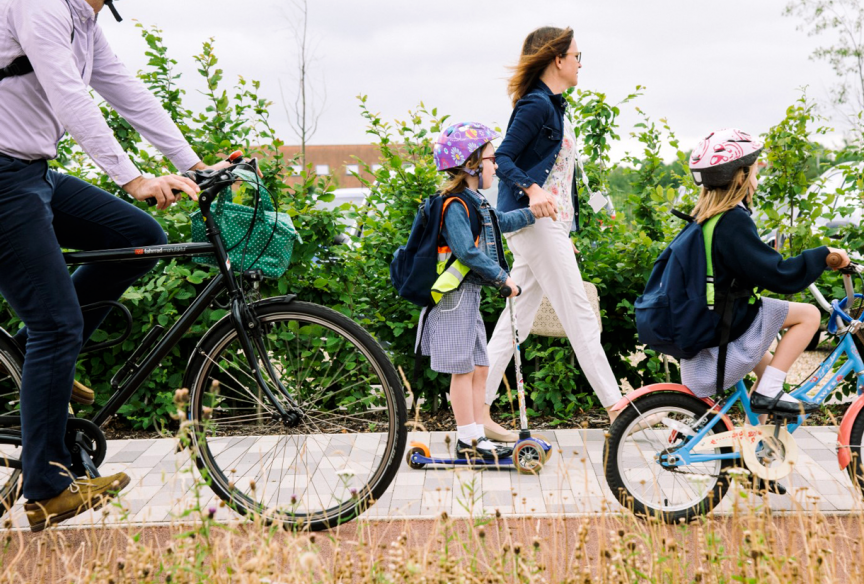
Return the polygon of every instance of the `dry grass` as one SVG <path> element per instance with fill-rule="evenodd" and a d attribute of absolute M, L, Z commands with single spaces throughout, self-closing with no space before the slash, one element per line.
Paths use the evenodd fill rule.
<path fill-rule="evenodd" d="M 131 525 L 73 530 L 56 529 L 37 534 L 7 530 L 0 560 L 0 582 L 196 583 L 263 582 L 277 583 L 398 582 L 414 583 L 485 582 L 555 583 L 706 582 L 794 582 L 827 583 L 864 580 L 860 559 L 864 551 L 861 535 L 862 516 L 826 517 L 813 509 L 800 508 L 790 515 L 774 516 L 759 498 L 741 499 L 730 516 L 712 517 L 687 525 L 670 526 L 641 520 L 617 510 L 586 517 L 508 518 L 495 514 L 475 519 L 455 520 L 443 515 L 434 520 L 356 521 L 329 532 L 311 534 L 289 532 L 254 521 L 224 525 L 209 511 L 197 510 L 170 527 L 151 528 Z"/>
<path fill-rule="evenodd" d="M 829 517 L 819 512 L 817 498 L 804 495 L 795 499 L 794 511 L 781 515 L 772 514 L 767 500 L 733 488 L 731 513 L 673 526 L 637 518 L 619 507 L 588 516 L 506 517 L 496 511 L 468 519 L 454 519 L 444 514 L 433 520 L 393 519 L 380 521 L 360 519 L 324 533 L 296 533 L 254 518 L 241 522 L 224 506 L 203 508 L 200 478 L 192 489 L 198 499 L 169 526 L 155 527 L 124 521 L 78 529 L 53 528 L 38 534 L 12 529 L 8 519 L 0 553 L 0 584 L 28 582 L 158 583 L 344 583 L 559 583 L 602 584 L 642 582 L 663 583 L 825 583 L 864 581 L 861 507 L 850 515 Z M 191 426 L 180 413 L 180 441 L 188 446 Z M 181 390 L 174 396 L 179 410 L 184 411 L 188 393 Z M 113 505 L 124 514 L 122 499 Z"/>

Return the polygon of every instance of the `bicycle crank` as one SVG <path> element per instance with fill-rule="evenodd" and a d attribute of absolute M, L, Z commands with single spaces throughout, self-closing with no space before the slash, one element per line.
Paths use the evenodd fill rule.
<path fill-rule="evenodd" d="M 758 477 L 767 480 L 779 480 L 789 475 L 798 459 L 798 447 L 794 439 L 784 426 L 779 428 L 773 425 L 761 425 L 759 426 L 747 426 L 707 437 L 693 448 L 693 452 L 704 452 L 722 447 L 731 447 L 740 454 L 743 461 L 748 470 Z"/>
<path fill-rule="evenodd" d="M 67 421 L 65 440 L 66 445 L 72 456 L 72 472 L 79 477 L 87 476 L 93 478 L 100 476 L 97 468 L 104 460 L 107 449 L 107 442 L 101 429 L 92 422 L 86 419 L 70 417 Z"/>

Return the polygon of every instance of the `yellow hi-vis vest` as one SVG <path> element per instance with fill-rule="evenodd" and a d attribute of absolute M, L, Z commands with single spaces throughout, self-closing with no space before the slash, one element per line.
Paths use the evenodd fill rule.
<path fill-rule="evenodd" d="M 457 259 L 440 275 L 433 285 L 431 291 L 432 299 L 436 305 L 446 293 L 457 289 L 469 272 L 470 268 L 464 265 L 461 261 Z"/>
<path fill-rule="evenodd" d="M 469 272 L 470 268 L 457 259 L 447 268 L 447 264 L 453 255 L 450 246 L 438 246 L 438 252 L 437 273 L 440 275 L 433 285 L 431 291 L 431 295 L 434 303 L 437 304 L 444 294 L 457 289 Z M 449 205 L 452 201 L 459 201 L 465 208 L 466 212 L 470 217 L 470 212 L 466 204 L 461 199 L 454 197 L 445 201 L 441 215 L 441 222 L 443 228 L 444 215 Z M 479 236 L 475 242 L 476 247 L 479 243 Z"/>

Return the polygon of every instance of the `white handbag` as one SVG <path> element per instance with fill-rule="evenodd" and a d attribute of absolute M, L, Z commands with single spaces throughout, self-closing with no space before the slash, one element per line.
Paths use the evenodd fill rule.
<path fill-rule="evenodd" d="M 548 298 L 544 296 L 540 306 L 535 317 L 530 334 L 534 335 L 550 337 L 567 337 L 564 329 Z M 586 294 L 596 316 L 601 333 L 602 331 L 602 324 L 600 312 L 598 291 L 595 285 L 589 282 L 583 282 Z"/>

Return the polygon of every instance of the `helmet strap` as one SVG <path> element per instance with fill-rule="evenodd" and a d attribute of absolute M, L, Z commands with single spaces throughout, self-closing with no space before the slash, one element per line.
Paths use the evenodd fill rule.
<path fill-rule="evenodd" d="M 479 181 L 478 184 L 478 190 L 484 188 L 483 181 L 483 164 L 484 162 L 481 158 L 480 163 L 480 165 L 477 172 Z"/>
<path fill-rule="evenodd" d="M 122 22 L 123 20 L 119 14 L 116 8 L 114 7 L 113 0 L 106 0 L 104 5 L 107 5 L 113 16 L 117 22 Z"/>

